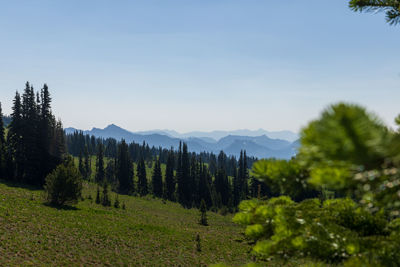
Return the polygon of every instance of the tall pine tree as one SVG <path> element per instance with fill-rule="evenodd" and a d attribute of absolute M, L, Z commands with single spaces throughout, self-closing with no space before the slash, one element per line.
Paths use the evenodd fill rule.
<path fill-rule="evenodd" d="M 163 185 L 162 178 L 161 167 L 160 163 L 159 158 L 158 158 L 155 163 L 152 176 L 152 182 L 153 194 L 156 198 L 157 197 L 161 198 L 163 193 Z"/>
<path fill-rule="evenodd" d="M 99 143 L 98 145 L 96 163 L 96 172 L 95 181 L 100 184 L 104 182 L 105 175 L 104 158 L 104 147 L 102 143 Z"/>
<path fill-rule="evenodd" d="M 139 195 L 144 196 L 148 194 L 148 188 L 147 179 L 145 162 L 143 157 L 142 156 L 138 163 L 137 168 L 138 186 L 138 191 Z"/>
<path fill-rule="evenodd" d="M 130 194 L 134 192 L 133 173 L 133 166 L 128 150 L 128 146 L 125 141 L 126 140 L 122 140 L 118 147 L 118 156 L 116 160 L 116 176 L 118 180 L 119 186 L 119 192 L 125 194 Z"/>
<path fill-rule="evenodd" d="M 175 159 L 173 149 L 172 151 L 172 147 L 168 154 L 167 165 L 166 163 L 165 183 L 165 194 L 168 200 L 173 201 L 175 200 L 174 194 L 175 196 L 176 183 L 174 177 L 174 173 Z"/>

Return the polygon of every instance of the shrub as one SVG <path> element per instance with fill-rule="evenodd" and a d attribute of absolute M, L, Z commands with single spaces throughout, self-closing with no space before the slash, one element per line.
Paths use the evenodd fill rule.
<path fill-rule="evenodd" d="M 72 160 L 68 159 L 66 162 L 56 167 L 56 169 L 46 177 L 45 183 L 45 187 L 46 197 L 48 202 L 53 205 L 60 206 L 66 204 L 72 204 L 77 203 L 81 196 L 82 186 L 82 180 L 81 175 L 75 166 Z"/>

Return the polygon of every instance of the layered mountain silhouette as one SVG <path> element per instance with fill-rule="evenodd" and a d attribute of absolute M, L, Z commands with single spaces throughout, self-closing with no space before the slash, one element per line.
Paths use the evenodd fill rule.
<path fill-rule="evenodd" d="M 225 131 L 216 131 L 208 133 L 204 132 L 195 132 L 183 134 L 180 134 L 174 131 L 164 130 L 158 130 L 142 132 L 131 132 L 113 124 L 112 124 L 103 129 L 95 128 L 89 131 L 83 131 L 84 134 L 92 135 L 101 138 L 114 138 L 118 140 L 124 139 L 128 142 L 133 142 L 140 143 L 145 142 L 151 146 L 167 148 L 173 147 L 178 148 L 180 140 L 186 142 L 190 151 L 199 153 L 204 151 L 218 153 L 222 150 L 229 155 L 238 156 L 241 150 L 246 150 L 247 155 L 259 158 L 273 158 L 288 159 L 295 155 L 299 144 L 298 140 L 293 142 L 281 139 L 274 139 L 267 136 L 264 130 L 253 131 L 245 130 L 241 130 L 229 132 Z M 74 128 L 66 128 L 65 131 L 67 134 L 71 134 L 78 130 Z M 297 135 L 288 131 L 282 131 L 292 138 Z M 230 133 L 246 133 L 251 135 L 239 135 Z M 257 136 L 256 133 L 264 133 L 261 135 Z"/>

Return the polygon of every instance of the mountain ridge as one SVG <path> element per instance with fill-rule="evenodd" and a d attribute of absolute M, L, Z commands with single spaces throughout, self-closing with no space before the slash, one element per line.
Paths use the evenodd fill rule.
<path fill-rule="evenodd" d="M 92 135 L 99 138 L 114 138 L 118 140 L 124 139 L 128 142 L 132 142 L 141 143 L 145 142 L 151 146 L 167 148 L 173 147 L 178 148 L 180 140 L 186 142 L 190 151 L 198 153 L 201 152 L 208 152 L 219 153 L 222 149 L 227 155 L 238 156 L 241 150 L 246 150 L 248 155 L 260 158 L 279 158 L 288 159 L 296 154 L 297 143 L 286 140 L 270 138 L 265 134 L 258 136 L 252 136 L 228 134 L 216 140 L 209 136 L 191 136 L 183 137 L 181 133 L 181 137 L 172 136 L 173 131 L 165 132 L 165 130 L 157 130 L 137 132 L 132 132 L 114 124 L 111 124 L 102 129 L 94 127 L 90 130 L 83 131 L 72 127 L 65 128 L 66 134 L 71 134 L 77 131 L 81 131 L 85 134 Z M 249 131 L 250 130 L 231 131 L 237 133 Z M 213 131 L 221 133 L 225 131 Z"/>

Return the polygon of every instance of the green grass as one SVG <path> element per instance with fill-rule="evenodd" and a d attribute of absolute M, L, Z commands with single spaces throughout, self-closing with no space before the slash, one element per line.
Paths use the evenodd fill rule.
<path fill-rule="evenodd" d="M 86 199 L 78 203 L 75 208 L 58 209 L 45 205 L 43 201 L 43 191 L 30 188 L 22 188 L 1 182 L 0 190 L 0 266 L 31 265 L 125 265 L 148 266 L 196 266 L 222 262 L 237 265 L 251 261 L 248 253 L 249 247 L 240 233 L 243 229 L 231 222 L 231 217 L 225 217 L 212 213 L 208 215 L 210 226 L 205 227 L 198 224 L 199 212 L 193 209 L 189 210 L 181 208 L 178 204 L 168 202 L 164 205 L 161 200 L 149 198 L 139 198 L 119 195 L 119 200 L 126 203 L 126 210 L 103 207 L 86 198 L 90 194 L 95 198 L 95 185 L 85 185 L 84 195 Z M 198 233 L 201 238 L 202 252 L 197 252 L 195 248 L 195 238 Z M 113 200 L 116 194 L 111 193 Z"/>
<path fill-rule="evenodd" d="M 17 185 L 0 181 L 0 266 L 85 266 L 90 265 L 121 266 L 204 266 L 214 263 L 223 262 L 231 266 L 237 266 L 253 261 L 250 252 L 251 246 L 244 238 L 242 227 L 231 222 L 232 215 L 223 216 L 208 211 L 209 226 L 198 225 L 199 211 L 194 209 L 184 209 L 178 204 L 155 199 L 149 196 L 142 198 L 119 195 L 119 201 L 125 203 L 126 210 L 94 204 L 96 189 L 95 184 L 85 184 L 83 195 L 85 199 L 73 207 L 59 209 L 45 205 L 42 190 Z M 308 261 L 291 259 L 287 262 L 278 261 L 264 262 L 261 266 L 295 266 Z M 201 239 L 201 252 L 197 252 L 195 238 L 198 233 Z M 111 192 L 111 197 L 114 202 L 116 194 Z M 90 194 L 93 200 L 87 199 Z"/>

